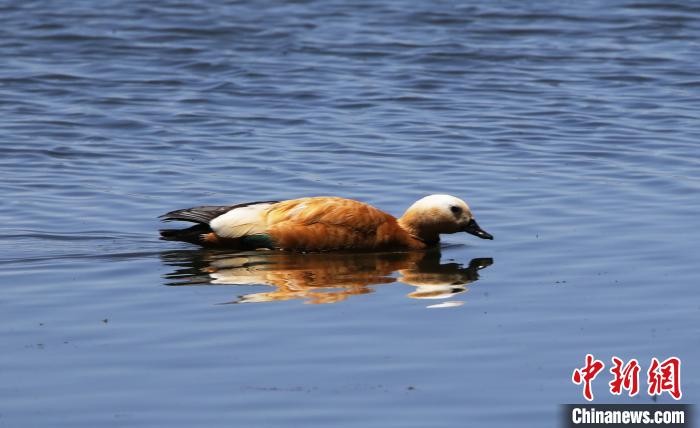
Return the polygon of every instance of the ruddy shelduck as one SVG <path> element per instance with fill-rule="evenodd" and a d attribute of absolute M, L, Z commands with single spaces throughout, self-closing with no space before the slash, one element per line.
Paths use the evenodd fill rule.
<path fill-rule="evenodd" d="M 161 216 L 162 221 L 190 221 L 198 224 L 188 229 L 161 230 L 162 239 L 185 241 L 209 247 L 219 247 L 241 249 L 268 249 L 311 252 L 339 250 L 372 250 L 425 249 L 439 244 L 441 234 L 465 232 L 484 239 L 494 239 L 491 235 L 480 228 L 467 204 L 459 198 L 447 195 L 430 195 L 417 201 L 398 219 L 370 205 L 354 200 L 337 197 L 311 197 L 282 201 L 255 202 L 228 206 L 203 206 L 173 211 Z"/>

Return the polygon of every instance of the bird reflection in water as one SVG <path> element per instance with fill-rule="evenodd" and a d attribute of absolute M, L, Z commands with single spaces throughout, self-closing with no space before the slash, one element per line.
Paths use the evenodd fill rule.
<path fill-rule="evenodd" d="M 201 250 L 182 250 L 162 253 L 162 259 L 167 264 L 178 268 L 165 276 L 170 286 L 205 285 L 266 285 L 274 287 L 273 291 L 247 294 L 230 303 L 267 302 L 300 299 L 313 304 L 341 302 L 350 296 L 372 293 L 375 286 L 397 282 L 415 287 L 407 296 L 416 299 L 447 299 L 468 290 L 467 286 L 479 279 L 478 271 L 492 264 L 492 258 L 473 258 L 467 267 L 455 262 L 441 263 L 440 251 L 372 253 L 327 253 L 309 254 L 274 252 L 231 253 Z M 440 307 L 459 306 L 464 302 L 448 301 L 427 307 Z"/>

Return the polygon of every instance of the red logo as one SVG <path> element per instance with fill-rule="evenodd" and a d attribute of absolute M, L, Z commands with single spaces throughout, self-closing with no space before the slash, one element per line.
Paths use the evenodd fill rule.
<path fill-rule="evenodd" d="M 676 357 L 671 357 L 661 362 L 656 358 L 652 358 L 647 372 L 648 394 L 652 396 L 659 395 L 667 391 L 676 401 L 682 397 L 680 378 L 681 360 Z M 613 365 L 609 371 L 614 377 L 608 384 L 611 395 L 621 395 L 624 389 L 631 398 L 639 393 L 639 379 L 640 365 L 636 359 L 631 359 L 626 363 L 615 355 L 611 358 Z M 593 397 L 591 385 L 593 381 L 604 368 L 605 364 L 601 361 L 596 359 L 590 354 L 586 354 L 585 365 L 574 370 L 572 374 L 572 382 L 578 385 L 583 384 L 583 395 L 586 400 L 592 401 Z"/>

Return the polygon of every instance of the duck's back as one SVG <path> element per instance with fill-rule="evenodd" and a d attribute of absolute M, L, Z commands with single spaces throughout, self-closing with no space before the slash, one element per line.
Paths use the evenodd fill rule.
<path fill-rule="evenodd" d="M 275 204 L 268 209 L 266 221 L 268 233 L 278 248 L 312 251 L 365 249 L 363 250 L 394 248 L 415 248 L 421 244 L 415 240 L 399 226 L 397 221 L 393 216 L 362 202 L 338 197 L 314 197 L 286 201 Z"/>

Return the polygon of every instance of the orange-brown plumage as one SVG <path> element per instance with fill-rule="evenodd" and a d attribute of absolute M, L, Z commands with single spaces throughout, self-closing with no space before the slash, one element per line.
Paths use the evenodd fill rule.
<path fill-rule="evenodd" d="M 162 216 L 166 220 L 178 220 L 193 221 L 201 224 L 180 233 L 176 231 L 162 231 L 164 238 L 198 243 L 205 246 L 221 246 L 239 248 L 263 248 L 302 251 L 413 249 L 423 249 L 439 242 L 439 233 L 452 233 L 463 230 L 469 232 L 468 227 L 473 224 L 488 239 L 492 238 L 485 232 L 481 231 L 473 220 L 469 207 L 462 200 L 444 195 L 434 195 L 422 199 L 412 206 L 400 219 L 362 202 L 338 197 L 314 197 L 275 202 L 266 202 L 243 204 L 230 207 L 200 207 L 175 211 Z"/>
<path fill-rule="evenodd" d="M 346 250 L 357 249 L 368 250 L 405 247 L 412 249 L 425 248 L 425 244 L 411 236 L 399 226 L 394 217 L 369 205 L 353 200 L 334 197 L 318 197 L 292 200 L 279 203 L 269 209 L 266 220 L 268 233 L 279 247 L 285 249 L 298 249 L 308 251 Z"/>

